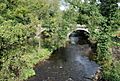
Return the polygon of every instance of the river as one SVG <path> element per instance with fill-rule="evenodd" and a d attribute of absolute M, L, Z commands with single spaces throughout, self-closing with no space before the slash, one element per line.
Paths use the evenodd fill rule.
<path fill-rule="evenodd" d="M 51 54 L 50 58 L 44 61 L 42 61 L 39 63 L 38 63 L 34 69 L 36 73 L 36 75 L 28 79 L 30 80 L 27 81 L 91 81 L 92 77 L 96 72 L 99 68 L 99 64 L 98 66 L 94 61 L 89 60 L 89 57 L 88 57 L 91 52 L 91 49 L 88 44 L 80 45 L 74 44 L 70 44 L 70 45 L 66 47 L 62 47 L 54 51 L 53 54 Z"/>

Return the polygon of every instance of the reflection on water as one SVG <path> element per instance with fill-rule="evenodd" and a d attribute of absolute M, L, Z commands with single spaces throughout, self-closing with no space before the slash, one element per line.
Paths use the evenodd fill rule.
<path fill-rule="evenodd" d="M 71 43 L 71 44 L 75 44 L 78 43 L 79 40 L 78 37 L 70 37 Z"/>
<path fill-rule="evenodd" d="M 83 65 L 85 69 L 86 77 L 91 78 L 93 74 L 95 74 L 99 67 L 99 65 L 98 65 L 93 61 L 91 61 L 87 58 L 89 57 L 82 56 L 78 56 L 77 58 L 76 56 L 76 61 L 77 61 Z"/>

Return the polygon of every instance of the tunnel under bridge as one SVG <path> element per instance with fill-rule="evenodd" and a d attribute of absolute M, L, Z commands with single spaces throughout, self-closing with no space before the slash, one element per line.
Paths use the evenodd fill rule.
<path fill-rule="evenodd" d="M 90 33 L 87 28 L 84 28 L 80 27 L 78 28 L 77 28 L 73 31 L 69 33 L 68 33 L 67 37 L 67 41 L 68 41 L 72 44 L 80 44 L 80 45 L 84 44 L 88 44 L 90 41 L 89 42 L 89 37 Z"/>

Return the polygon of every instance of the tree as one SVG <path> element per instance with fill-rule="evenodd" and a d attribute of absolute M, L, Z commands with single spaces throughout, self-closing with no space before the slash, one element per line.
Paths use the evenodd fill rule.
<path fill-rule="evenodd" d="M 106 61 L 104 60 L 109 60 L 111 59 L 107 57 L 109 56 L 110 58 L 111 54 L 108 52 L 110 52 L 109 48 L 110 49 L 111 38 L 113 30 L 114 30 L 116 29 L 112 26 L 112 22 L 116 21 L 114 20 L 117 9 L 118 9 L 117 0 L 112 1 L 110 0 L 106 1 L 102 0 L 100 0 L 101 2 L 100 8 L 102 16 L 103 16 L 105 20 L 103 20 L 105 21 L 101 23 L 100 31 L 99 42 L 98 47 L 100 48 L 99 51 L 100 53 L 99 54 L 100 58 L 99 56 L 98 58 L 103 61 L 103 60 Z"/>
<path fill-rule="evenodd" d="M 0 72 L 0 79 L 2 80 L 6 80 L 11 81 L 16 80 L 14 81 L 26 79 L 32 75 L 36 74 L 35 73 L 33 69 L 33 65 L 39 61 L 43 57 L 44 57 L 49 54 L 49 51 L 44 48 L 44 49 L 42 48 L 40 53 L 35 51 L 38 48 L 38 44 L 35 44 L 36 39 L 35 38 L 36 28 L 37 28 L 39 24 L 46 23 L 45 21 L 49 18 L 54 19 L 50 22 L 52 23 L 53 20 L 55 22 L 54 18 L 55 14 L 57 18 L 57 16 L 56 13 L 58 8 L 58 4 L 59 4 L 57 0 L 51 2 L 47 0 L 7 0 L 0 0 L 0 67 L 1 65 Z M 55 26 L 51 29 L 55 29 L 56 25 Z M 52 32 L 54 32 L 53 30 Z M 56 31 L 55 33 L 57 33 Z M 53 37 L 55 37 L 54 35 Z"/>
<path fill-rule="evenodd" d="M 103 70 L 104 68 L 103 73 L 105 75 L 103 75 L 107 80 L 118 81 L 120 80 L 120 77 L 117 76 L 120 76 L 119 71 L 114 73 L 110 72 L 112 71 L 116 71 L 118 67 L 120 67 L 118 64 L 116 67 L 116 63 L 113 62 L 113 58 L 115 57 L 112 57 L 112 54 L 110 49 L 112 45 L 113 44 L 111 39 L 112 37 L 113 32 L 116 32 L 117 29 L 118 31 L 119 25 L 118 21 L 119 23 L 118 6 L 118 0 L 110 0 L 104 1 L 106 0 L 100 0 L 101 4 L 100 5 L 100 9 L 101 13 L 105 20 L 101 24 L 98 44 L 98 58 L 102 64 L 103 66 Z"/>
<path fill-rule="evenodd" d="M 113 35 L 113 33 L 117 31 L 119 27 L 120 23 L 119 25 L 120 20 L 119 13 L 118 4 L 117 6 L 118 1 L 116 0 L 100 0 L 101 3 L 97 3 L 97 1 L 95 0 L 86 0 L 83 2 L 79 0 L 66 0 L 71 6 L 72 4 L 74 8 L 79 15 L 77 21 L 75 21 L 79 24 L 84 24 L 88 26 L 86 27 L 88 27 L 91 34 L 91 39 L 96 41 L 97 43 L 97 62 L 98 62 L 102 65 L 104 72 L 102 73 L 106 73 L 102 76 L 104 76 L 108 79 L 109 77 L 114 76 L 115 78 L 115 74 L 110 73 L 113 68 L 113 66 L 111 66 L 113 62 L 114 61 L 112 61 L 114 57 L 112 57 L 111 49 L 113 42 L 111 39 Z M 119 73 L 120 72 L 116 73 L 116 79 L 113 78 L 112 80 L 115 81 L 113 80 L 119 81 L 119 77 L 118 78 L 117 76 L 119 76 Z M 115 71 L 115 68 L 114 69 Z"/>

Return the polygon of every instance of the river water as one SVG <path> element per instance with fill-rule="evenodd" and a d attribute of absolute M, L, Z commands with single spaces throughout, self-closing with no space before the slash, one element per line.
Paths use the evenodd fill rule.
<path fill-rule="evenodd" d="M 89 60 L 89 56 L 91 53 L 91 49 L 88 44 L 80 45 L 74 44 L 70 44 L 70 45 L 66 47 L 62 47 L 54 51 L 53 54 L 51 54 L 50 58 L 44 61 L 42 61 L 36 65 L 34 69 L 36 73 L 36 75 L 28 79 L 28 81 L 92 81 L 91 79 L 93 74 L 94 75 L 95 74 L 99 67 L 99 65 L 98 65 L 93 61 Z"/>

